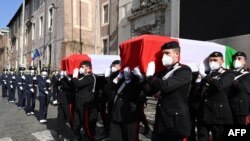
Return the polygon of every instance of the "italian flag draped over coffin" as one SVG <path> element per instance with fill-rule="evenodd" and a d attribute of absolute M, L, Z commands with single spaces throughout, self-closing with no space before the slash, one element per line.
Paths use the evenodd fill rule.
<path fill-rule="evenodd" d="M 156 72 L 160 72 L 166 68 L 162 65 L 161 58 L 162 58 L 161 47 L 163 44 L 171 41 L 175 41 L 179 42 L 181 49 L 181 53 L 180 62 L 189 66 L 190 66 L 193 72 L 198 71 L 198 66 L 203 65 L 208 70 L 208 64 L 206 60 L 210 53 L 217 51 L 221 52 L 224 56 L 225 61 L 224 66 L 228 68 L 232 66 L 232 55 L 237 52 L 233 48 L 229 47 L 219 44 L 211 42 L 204 41 L 190 40 L 186 39 L 174 38 L 164 36 L 150 35 L 143 35 L 127 40 L 119 45 L 120 50 L 120 55 L 122 64 L 122 68 L 129 66 L 130 70 L 137 66 L 139 66 L 142 73 L 146 74 L 147 67 L 149 62 L 154 61 L 156 65 Z"/>

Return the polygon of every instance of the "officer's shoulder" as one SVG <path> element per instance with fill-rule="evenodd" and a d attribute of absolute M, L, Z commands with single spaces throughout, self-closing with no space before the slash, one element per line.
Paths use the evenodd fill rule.
<path fill-rule="evenodd" d="M 191 68 L 187 65 L 179 63 L 180 69 L 188 70 L 188 71 L 192 72 Z"/>

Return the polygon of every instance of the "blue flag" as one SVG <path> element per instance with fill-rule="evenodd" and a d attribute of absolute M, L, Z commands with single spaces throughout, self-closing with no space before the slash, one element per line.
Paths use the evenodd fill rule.
<path fill-rule="evenodd" d="M 32 51 L 32 60 L 35 60 L 35 58 L 40 56 L 40 54 L 38 50 L 39 49 L 34 49 L 36 50 Z"/>

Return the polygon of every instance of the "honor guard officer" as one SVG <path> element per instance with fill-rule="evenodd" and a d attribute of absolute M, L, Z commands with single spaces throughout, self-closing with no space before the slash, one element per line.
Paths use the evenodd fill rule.
<path fill-rule="evenodd" d="M 60 75 L 59 79 L 54 84 L 54 88 L 57 88 L 58 96 L 57 94 L 58 106 L 57 124 L 57 132 L 58 138 L 62 140 L 62 136 L 64 132 L 65 126 L 71 127 L 70 126 L 70 114 L 69 109 L 70 99 L 72 94 L 73 88 L 72 90 L 72 85 L 70 82 L 71 78 L 67 77 L 66 71 L 61 71 L 59 75 Z M 71 134 L 72 136 L 74 135 L 72 134 Z"/>
<path fill-rule="evenodd" d="M 3 74 L 1 76 L 0 81 L 1 79 L 2 91 L 2 96 L 3 100 L 8 97 L 8 92 L 7 94 L 8 88 L 7 82 L 8 80 L 8 69 L 4 68 L 3 70 Z"/>
<path fill-rule="evenodd" d="M 58 86 L 54 85 L 59 81 L 60 77 L 59 71 L 56 69 L 53 74 L 51 79 L 53 88 L 52 91 L 53 89 L 52 93 L 53 105 L 54 105 L 58 104 L 57 97 L 58 93 L 57 89 L 58 90 L 56 87 Z"/>
<path fill-rule="evenodd" d="M 39 109 L 40 121 L 38 122 L 43 123 L 47 123 L 47 115 L 49 100 L 49 98 L 51 94 L 51 81 L 49 77 L 48 76 L 48 69 L 47 67 L 43 67 L 41 71 L 41 75 L 38 77 L 38 81 L 39 97 L 39 103 L 40 101 Z"/>
<path fill-rule="evenodd" d="M 37 87 L 37 80 L 36 71 L 36 67 L 32 66 L 30 66 L 29 69 L 30 72 L 29 73 L 26 77 L 25 84 L 26 89 L 25 90 L 27 100 L 26 113 L 29 117 L 29 115 L 34 115 L 35 103 L 36 103 Z"/>
<path fill-rule="evenodd" d="M 200 104 L 199 110 L 198 121 L 198 141 L 208 141 L 210 130 L 212 133 L 213 141 L 224 141 L 223 135 L 224 129 L 225 124 L 233 124 L 232 114 L 228 100 L 228 91 L 233 83 L 234 78 L 234 74 L 233 72 L 222 67 L 224 62 L 222 53 L 218 52 L 214 52 L 209 55 L 208 60 L 209 62 L 210 72 L 207 76 L 202 79 L 201 83 L 200 92 L 202 100 Z"/>
<path fill-rule="evenodd" d="M 8 84 L 8 88 L 9 100 L 8 98 L 9 102 L 10 103 L 14 103 L 15 101 L 15 97 L 16 83 L 15 69 L 13 68 L 11 68 L 8 76 L 8 82 L 7 80 Z"/>
<path fill-rule="evenodd" d="M 138 77 L 132 73 L 128 67 L 125 67 L 123 73 L 124 79 L 119 80 L 117 89 L 116 90 L 116 94 L 114 100 L 114 105 L 112 109 L 112 115 L 110 127 L 110 140 L 113 141 L 138 141 L 139 139 L 138 131 L 139 115 L 138 113 L 139 109 L 139 96 L 141 92 L 142 84 L 140 80 L 144 79 L 140 73 L 141 72 L 137 71 Z"/>
<path fill-rule="evenodd" d="M 187 66 L 179 63 L 180 53 L 180 48 L 178 43 L 174 41 L 165 44 L 161 48 L 161 50 L 163 55 L 162 60 L 162 64 L 166 67 L 166 71 L 162 78 L 158 78 L 153 76 L 155 69 L 155 62 L 149 62 L 148 67 L 146 74 L 147 78 L 147 82 L 151 86 L 152 92 L 156 92 L 154 96 L 158 98 L 158 102 L 156 106 L 156 114 L 154 128 L 152 136 L 152 141 L 165 141 L 166 139 L 170 141 L 174 141 L 185 140 L 190 134 L 190 122 L 189 111 L 187 101 L 188 103 L 188 96 L 192 77 L 192 73 L 191 69 Z"/>
<path fill-rule="evenodd" d="M 94 129 L 95 127 L 90 126 L 90 119 L 89 121 L 91 111 L 94 105 L 93 106 L 94 92 L 95 88 L 96 80 L 95 76 L 92 73 L 92 66 L 91 62 L 87 61 L 82 61 L 80 65 L 80 69 L 78 71 L 78 68 L 74 69 L 73 74 L 73 78 L 71 81 L 73 85 L 76 90 L 75 97 L 75 112 L 73 128 L 74 133 L 76 138 L 80 138 L 80 130 L 83 125 L 83 128 L 89 140 L 92 141 L 94 140 Z"/>
<path fill-rule="evenodd" d="M 25 106 L 26 99 L 25 90 L 25 77 L 24 70 L 25 72 L 25 67 L 24 65 L 20 65 L 19 68 L 19 74 L 17 76 L 17 82 L 18 98 L 18 109 L 24 108 Z"/>
<path fill-rule="evenodd" d="M 233 55 L 233 59 L 234 63 L 233 64 L 234 68 L 233 70 L 235 74 L 235 76 L 233 84 L 229 92 L 229 101 L 230 103 L 233 116 L 234 124 L 237 125 L 247 125 L 248 123 L 248 119 L 249 105 L 248 96 L 250 93 L 250 73 L 244 69 L 245 63 L 246 65 L 247 58 L 246 54 L 243 52 L 237 52 L 237 53 Z"/>

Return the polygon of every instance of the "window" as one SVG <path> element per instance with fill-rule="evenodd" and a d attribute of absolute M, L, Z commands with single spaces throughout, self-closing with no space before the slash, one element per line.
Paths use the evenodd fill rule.
<path fill-rule="evenodd" d="M 48 22 L 48 27 L 50 31 L 52 30 L 53 20 L 53 8 L 51 8 L 49 9 Z"/>
<path fill-rule="evenodd" d="M 102 13 L 103 11 L 102 18 L 102 23 L 104 24 L 108 24 L 109 20 L 109 5 L 108 4 L 104 4 L 103 7 Z"/>
<path fill-rule="evenodd" d="M 43 16 L 40 16 L 39 23 L 39 37 L 41 37 L 43 33 Z"/>
<path fill-rule="evenodd" d="M 35 28 L 36 30 L 35 23 L 33 21 L 32 26 L 32 41 L 36 40 L 35 39 L 35 35 L 36 31 Z"/>
<path fill-rule="evenodd" d="M 106 38 L 104 39 L 103 40 L 102 46 L 103 48 L 103 54 L 108 54 L 108 39 Z"/>
<path fill-rule="evenodd" d="M 52 45 L 50 43 L 47 48 L 47 63 L 50 67 L 51 66 L 52 56 L 51 52 L 52 54 Z"/>

